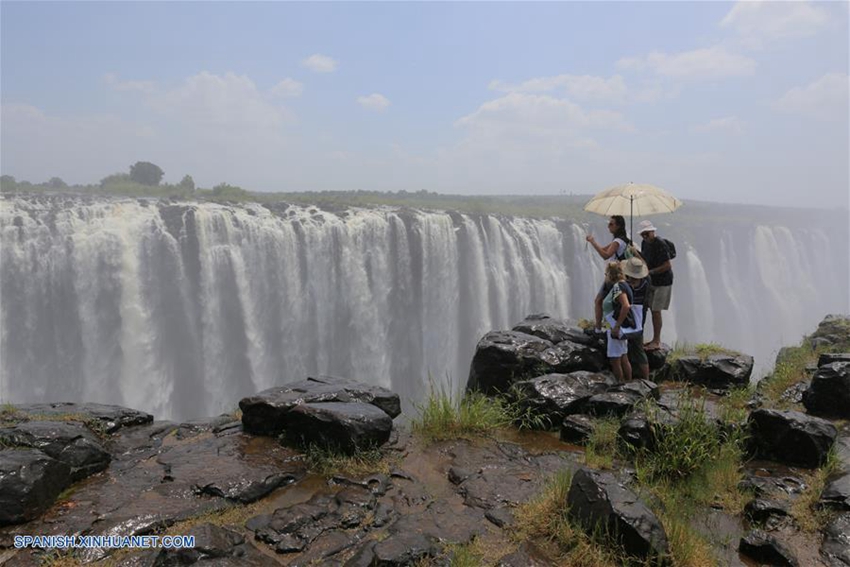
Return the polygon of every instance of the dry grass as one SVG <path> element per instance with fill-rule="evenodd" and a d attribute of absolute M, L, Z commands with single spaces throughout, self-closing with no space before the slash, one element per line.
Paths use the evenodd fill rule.
<path fill-rule="evenodd" d="M 791 507 L 791 514 L 801 529 L 812 534 L 820 531 L 835 517 L 835 512 L 827 509 L 820 509 L 817 505 L 828 478 L 836 472 L 840 465 L 838 457 L 833 447 L 829 453 L 826 461 L 822 467 L 811 472 L 802 475 L 807 487 L 793 503 Z"/>
<path fill-rule="evenodd" d="M 328 477 L 341 473 L 354 476 L 363 476 L 371 474 L 380 473 L 388 475 L 392 469 L 397 465 L 400 457 L 397 453 L 391 453 L 378 448 L 357 450 L 350 455 L 315 445 L 310 445 L 305 449 L 304 458 L 309 470 L 322 476 Z"/>
<path fill-rule="evenodd" d="M 805 370 L 806 366 L 816 363 L 819 355 L 826 350 L 821 348 L 813 349 L 807 340 L 802 342 L 801 346 L 789 349 L 775 367 L 773 372 L 762 380 L 759 388 L 765 398 L 765 406 L 787 409 L 793 405 L 790 401 L 782 399 L 782 394 L 791 387 L 798 383 L 809 380 Z"/>

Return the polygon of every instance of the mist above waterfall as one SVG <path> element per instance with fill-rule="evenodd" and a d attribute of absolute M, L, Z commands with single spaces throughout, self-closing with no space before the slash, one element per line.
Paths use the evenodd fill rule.
<path fill-rule="evenodd" d="M 396 209 L 383 207 L 323 211 L 314 207 L 178 203 L 139 199 L 24 196 L 0 200 L 2 339 L 0 343 L 0 394 L 3 402 L 86 401 L 122 404 L 152 412 L 159 418 L 184 419 L 233 410 L 240 396 L 317 373 L 336 374 L 392 388 L 409 401 L 423 398 L 431 382 L 463 388 L 476 341 L 489 330 L 510 328 L 527 314 L 541 312 L 569 319 L 592 318 L 592 300 L 602 276 L 603 261 L 583 242 L 587 226 L 571 221 Z M 755 355 L 758 370 L 768 369 L 779 347 L 799 341 L 827 312 L 848 312 L 846 225 L 781 219 L 753 222 L 700 221 L 698 216 L 670 215 L 658 224 L 662 235 L 677 242 L 672 310 L 665 316 L 663 341 L 714 342 Z"/>

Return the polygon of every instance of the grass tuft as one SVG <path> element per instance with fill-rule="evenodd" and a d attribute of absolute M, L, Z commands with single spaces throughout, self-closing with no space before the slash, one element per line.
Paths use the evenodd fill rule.
<path fill-rule="evenodd" d="M 452 439 L 480 437 L 490 435 L 499 429 L 511 425 L 513 418 L 505 402 L 498 398 L 490 398 L 479 392 L 469 392 L 459 400 L 444 390 L 437 391 L 433 389 L 425 403 L 416 407 L 420 415 L 412 421 L 412 431 L 430 442 Z"/>
<path fill-rule="evenodd" d="M 376 473 L 389 474 L 399 456 L 390 454 L 380 448 L 360 449 L 349 455 L 326 447 L 310 444 L 305 448 L 304 459 L 309 470 L 322 476 L 329 477 L 341 473 L 354 476 L 363 476 Z"/>
<path fill-rule="evenodd" d="M 600 469 L 613 469 L 614 461 L 618 453 L 618 433 L 620 426 L 620 419 L 613 417 L 609 417 L 595 420 L 593 426 L 593 430 L 585 446 L 585 464 L 590 467 Z"/>
<path fill-rule="evenodd" d="M 824 529 L 829 522 L 835 517 L 836 512 L 828 509 L 822 509 L 818 507 L 818 502 L 829 477 L 839 471 L 840 462 L 834 446 L 829 452 L 823 466 L 811 472 L 802 475 L 807 487 L 791 505 L 791 514 L 804 532 L 816 533 Z"/>

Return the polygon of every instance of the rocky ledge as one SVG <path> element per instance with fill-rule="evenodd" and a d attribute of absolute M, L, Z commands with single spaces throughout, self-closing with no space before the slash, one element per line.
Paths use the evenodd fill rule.
<path fill-rule="evenodd" d="M 471 365 L 468 388 L 500 399 L 495 407 L 507 408 L 514 425 L 436 442 L 398 423 L 400 398 L 386 388 L 321 375 L 261 392 L 239 401 L 240 412 L 184 423 L 154 421 L 152 416 L 127 408 L 89 404 L 43 404 L 8 407 L 0 414 L 0 564 L 41 565 L 61 558 L 67 564 L 152 565 L 451 565 L 471 554 L 480 565 L 555 565 L 574 560 L 571 549 L 591 553 L 594 545 L 642 564 L 699 565 L 708 557 L 719 564 L 850 566 L 850 430 L 841 400 L 850 399 L 850 320 L 833 316 L 789 355 L 807 354 L 800 381 L 786 384 L 773 376 L 758 388 L 745 389 L 753 359 L 738 353 L 680 353 L 667 347 L 653 356 L 651 378 L 618 385 L 605 366 L 604 344 L 573 325 L 538 314 L 507 331 L 495 331 L 482 337 Z M 719 440 L 741 439 L 745 458 L 729 473 L 740 479 L 730 502 L 721 494 L 687 515 L 684 527 L 662 495 L 649 489 L 645 457 L 671 449 L 668 442 L 685 427 Z M 193 548 L 130 550 L 92 547 L 73 551 L 14 548 L 16 534 L 110 536 L 181 534 L 195 536 Z M 683 529 L 691 530 L 711 554 L 688 560 L 679 547 Z M 696 440 L 668 453 L 673 461 L 698 445 Z M 572 532 L 569 546 L 556 538 Z M 557 524 L 560 536 L 543 532 Z"/>

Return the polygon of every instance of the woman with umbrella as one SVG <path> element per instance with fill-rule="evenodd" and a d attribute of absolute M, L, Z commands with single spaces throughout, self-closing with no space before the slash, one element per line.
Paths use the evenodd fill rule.
<path fill-rule="evenodd" d="M 595 237 L 589 233 L 586 237 L 586 241 L 591 244 L 603 260 L 615 260 L 619 261 L 625 259 L 627 247 L 631 244 L 625 229 L 625 218 L 621 215 L 614 215 L 609 218 L 608 229 L 613 237 L 613 241 L 604 247 L 597 243 Z"/>

